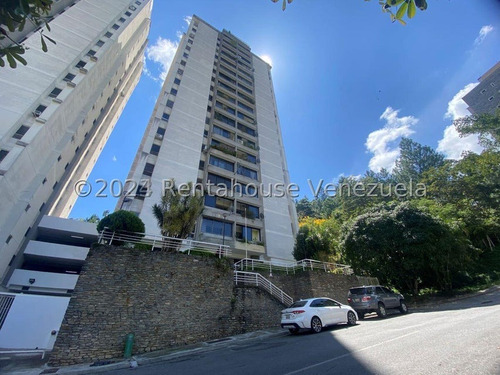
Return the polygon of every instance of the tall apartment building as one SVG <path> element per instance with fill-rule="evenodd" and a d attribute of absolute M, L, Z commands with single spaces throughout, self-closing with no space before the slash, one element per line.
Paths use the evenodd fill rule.
<path fill-rule="evenodd" d="M 269 192 L 269 188 L 290 184 L 269 64 L 252 53 L 248 45 L 226 30 L 221 32 L 194 15 L 190 25 L 181 41 L 161 91 L 128 177 L 138 186 L 137 195 L 121 197 L 116 208 L 136 212 L 144 222 L 148 233 L 160 233 L 157 221 L 152 212 L 152 206 L 160 201 L 165 179 L 174 179 L 177 185 L 190 182 L 209 187 L 205 194 L 205 205 L 202 217 L 198 220 L 194 235 L 197 240 L 221 243 L 231 246 L 234 257 L 255 257 L 264 259 L 287 260 L 293 259 L 292 254 L 297 227 L 296 211 L 293 200 L 277 191 Z M 225 193 L 219 187 L 226 187 L 229 193 Z"/>
<path fill-rule="evenodd" d="M 473 114 L 489 113 L 493 114 L 500 109 L 500 61 L 496 64 L 478 79 L 480 82 L 476 87 L 463 97 L 463 100 L 469 105 L 468 110 Z"/>
<path fill-rule="evenodd" d="M 143 56 L 149 30 L 152 0 L 55 0 L 50 17 L 50 32 L 46 32 L 57 44 L 48 44 L 48 53 L 41 52 L 40 37 L 34 29 L 11 35 L 30 48 L 25 55 L 28 66 L 19 65 L 16 69 L 0 68 L 0 279 L 6 281 L 9 271 L 22 265 L 22 252 L 29 239 L 36 239 L 35 229 L 44 214 L 67 217 L 77 197 L 74 188 L 75 181 L 88 176 L 140 77 L 143 64 Z"/>

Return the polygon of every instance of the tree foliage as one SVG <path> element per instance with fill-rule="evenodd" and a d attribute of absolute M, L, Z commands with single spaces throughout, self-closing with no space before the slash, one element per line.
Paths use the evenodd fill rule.
<path fill-rule="evenodd" d="M 418 8 L 422 11 L 426 10 L 428 5 L 426 0 L 379 0 L 379 5 L 381 5 L 383 12 L 389 14 L 391 18 L 392 22 L 397 21 L 404 25 L 407 23 L 404 21 L 405 15 L 409 19 L 413 18 L 416 14 L 416 9 Z M 289 4 L 293 2 L 293 0 L 282 0 L 282 8 L 283 12 L 286 9 L 287 3 Z M 280 0 L 271 0 L 272 2 L 276 3 Z M 371 0 L 364 0 L 369 1 Z"/>
<path fill-rule="evenodd" d="M 357 273 L 366 273 L 396 287 L 401 290 L 418 294 L 419 287 L 429 287 L 436 286 L 443 290 L 451 289 L 453 277 L 470 263 L 470 245 L 464 236 L 442 221 L 419 209 L 414 207 L 408 201 L 398 204 L 393 204 L 376 207 L 361 215 L 345 228 L 342 242 L 345 260 L 351 265 Z"/>
<path fill-rule="evenodd" d="M 172 189 L 166 189 L 159 204 L 154 204 L 152 208 L 155 217 L 161 230 L 163 236 L 178 238 L 182 239 L 188 237 L 194 229 L 196 221 L 203 211 L 204 204 L 202 195 L 198 192 L 194 193 L 191 182 L 187 183 L 188 189 L 184 192 L 179 191 L 174 182 Z"/>
<path fill-rule="evenodd" d="M 334 262 L 338 260 L 340 255 L 338 245 L 338 240 L 340 233 L 340 225 L 336 221 L 324 219 L 304 218 L 299 224 L 299 230 L 293 255 L 296 260 L 309 259 L 316 259 L 328 262 Z"/>
<path fill-rule="evenodd" d="M 133 232 L 140 236 L 140 237 L 144 236 L 145 226 L 141 219 L 135 214 L 129 211 L 120 210 L 108 215 L 100 220 L 97 226 L 97 230 L 100 232 L 106 229 L 107 230 L 115 232 Z"/>
<path fill-rule="evenodd" d="M 47 36 L 40 27 L 44 24 L 49 32 L 51 28 L 45 18 L 50 12 L 53 0 L 2 0 L 0 7 L 0 67 L 5 67 L 5 57 L 11 68 L 16 68 L 19 61 L 22 65 L 27 65 L 27 61 L 22 56 L 28 48 L 12 39 L 10 34 L 19 31 L 23 31 L 27 22 L 32 24 L 35 28 L 39 28 L 40 41 L 43 51 L 47 52 L 48 49 L 46 41 L 56 44 L 54 40 Z"/>
<path fill-rule="evenodd" d="M 460 118 L 454 121 L 454 124 L 461 137 L 464 137 L 473 134 L 478 134 L 480 143 L 485 149 L 495 151 L 500 151 L 500 109 L 498 109 L 495 114 L 486 113 L 473 115 Z"/>

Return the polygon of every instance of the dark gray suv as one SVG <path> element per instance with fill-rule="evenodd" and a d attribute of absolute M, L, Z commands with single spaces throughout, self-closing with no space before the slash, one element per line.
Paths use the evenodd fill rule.
<path fill-rule="evenodd" d="M 363 319 L 365 313 L 377 312 L 379 317 L 384 318 L 387 316 L 387 309 L 399 309 L 401 313 L 405 314 L 409 311 L 402 295 L 393 291 L 386 287 L 377 285 L 354 287 L 349 290 L 348 297 L 348 304 L 357 312 L 359 319 Z"/>

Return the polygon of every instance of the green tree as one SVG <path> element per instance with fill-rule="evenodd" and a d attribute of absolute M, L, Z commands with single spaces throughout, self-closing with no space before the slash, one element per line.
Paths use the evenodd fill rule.
<path fill-rule="evenodd" d="M 296 209 L 299 220 L 301 220 L 306 217 L 312 217 L 314 214 L 311 203 L 311 201 L 309 201 L 307 197 L 305 197 L 295 202 L 296 206 Z"/>
<path fill-rule="evenodd" d="M 141 219 L 135 214 L 129 211 L 120 210 L 106 216 L 100 220 L 97 226 L 98 233 L 104 230 L 114 232 L 118 235 L 126 235 L 131 238 L 136 237 L 136 239 L 144 238 L 145 226 Z M 120 245 L 127 241 L 113 240 L 114 245 Z"/>
<path fill-rule="evenodd" d="M 355 272 L 368 274 L 377 277 L 384 282 L 392 285 L 403 291 L 411 292 L 417 294 L 420 287 L 433 287 L 443 290 L 451 290 L 453 277 L 460 271 L 466 269 L 470 263 L 474 251 L 462 233 L 427 213 L 413 206 L 408 201 L 398 204 L 382 205 L 374 208 L 356 218 L 353 222 L 345 227 L 342 240 L 343 257 L 354 268 Z"/>
<path fill-rule="evenodd" d="M 91 216 L 84 219 L 78 219 L 86 222 L 98 224 L 101 219 L 102 218 L 110 214 L 108 210 L 105 210 L 101 216 L 100 218 L 99 215 L 95 214 L 92 214 Z"/>
<path fill-rule="evenodd" d="M 460 118 L 454 121 L 454 125 L 462 138 L 471 134 L 478 134 L 479 138 L 479 142 L 485 149 L 493 151 L 500 151 L 500 109 L 498 109 L 495 114 L 486 113 L 473 115 Z"/>
<path fill-rule="evenodd" d="M 163 236 L 183 239 L 188 237 L 192 232 L 198 218 L 202 213 L 204 204 L 203 197 L 198 191 L 193 192 L 193 184 L 189 182 L 186 189 L 179 190 L 173 181 L 173 189 L 166 189 L 159 204 L 154 204 L 152 208 L 155 217 L 161 230 Z"/>
<path fill-rule="evenodd" d="M 406 16 L 410 19 L 414 17 L 416 13 L 416 9 L 418 8 L 423 11 L 427 9 L 427 0 L 379 0 L 379 4 L 382 6 L 382 11 L 389 14 L 393 22 L 397 20 L 404 25 L 407 23 L 402 19 Z M 287 3 L 289 4 L 293 2 L 293 0 L 282 0 L 282 10 L 285 11 Z M 270 0 L 275 3 L 280 0 Z M 371 0 L 364 0 L 369 1 Z"/>
<path fill-rule="evenodd" d="M 296 260 L 308 259 L 312 259 L 329 262 L 335 262 L 339 260 L 338 241 L 340 230 L 340 225 L 335 219 L 317 219 L 308 217 L 299 222 L 299 231 L 297 235 L 293 255 Z"/>
<path fill-rule="evenodd" d="M 46 19 L 50 11 L 53 0 L 2 0 L 0 7 L 0 67 L 5 67 L 5 57 L 11 68 L 17 68 L 17 62 L 27 66 L 27 62 L 22 56 L 27 49 L 24 45 L 17 42 L 10 36 L 10 33 L 23 31 L 27 22 L 38 28 L 44 24 L 48 31 L 50 31 L 50 27 Z M 44 34 L 43 28 L 39 30 L 42 49 L 46 53 L 48 49 L 46 40 L 56 44 L 54 40 Z"/>
<path fill-rule="evenodd" d="M 424 146 L 408 138 L 402 138 L 400 145 L 400 156 L 396 161 L 396 165 L 393 173 L 395 178 L 398 182 L 407 183 L 411 180 L 415 183 L 419 182 L 425 172 L 433 168 L 441 167 L 444 163 L 444 155 L 437 152 L 429 146 Z"/>

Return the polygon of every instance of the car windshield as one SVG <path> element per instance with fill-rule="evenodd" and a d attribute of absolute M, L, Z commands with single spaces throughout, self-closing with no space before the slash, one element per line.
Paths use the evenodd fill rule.
<path fill-rule="evenodd" d="M 371 294 L 371 290 L 370 288 L 366 288 L 363 287 L 359 288 L 354 288 L 350 289 L 350 293 L 356 295 L 358 295 Z"/>
<path fill-rule="evenodd" d="M 307 302 L 308 301 L 304 301 L 300 300 L 302 301 L 296 301 L 289 307 L 291 308 L 300 307 L 304 307 Z"/>

